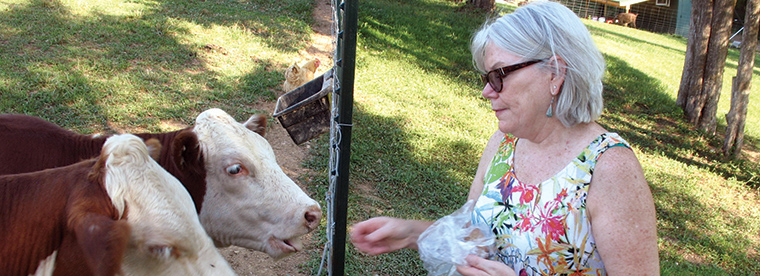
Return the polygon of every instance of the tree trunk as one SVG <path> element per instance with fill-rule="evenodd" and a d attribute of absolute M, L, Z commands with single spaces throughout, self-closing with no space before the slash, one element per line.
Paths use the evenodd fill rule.
<path fill-rule="evenodd" d="M 682 77 L 677 99 L 677 104 L 685 111 L 688 122 L 693 123 L 696 121 L 691 118 L 698 118 L 700 114 L 693 114 L 689 111 L 701 101 L 699 97 L 702 90 L 702 82 L 707 55 L 708 43 L 711 30 L 712 14 L 712 0 L 694 0 L 692 3 L 692 11 L 689 34 Z M 695 111 L 701 113 L 701 107 Z"/>
<path fill-rule="evenodd" d="M 693 28 L 690 32 L 690 39 L 687 45 L 687 53 L 677 103 L 683 108 L 688 121 L 706 132 L 714 134 L 716 127 L 716 116 L 718 103 L 722 86 L 722 79 L 728 47 L 728 39 L 730 35 L 733 10 L 736 0 L 698 0 L 693 2 L 692 19 L 691 23 Z"/>
<path fill-rule="evenodd" d="M 733 18 L 733 11 L 737 0 L 716 0 L 713 12 L 713 24 L 708 48 L 707 65 L 709 65 L 705 70 L 705 81 L 704 89 L 706 96 L 705 105 L 698 126 L 701 129 L 714 135 L 716 131 L 716 122 L 718 103 L 720 98 L 723 81 L 723 77 L 728 49 L 730 35 Z"/>
<path fill-rule="evenodd" d="M 733 78 L 731 104 L 731 108 L 729 112 L 726 116 L 727 127 L 725 140 L 722 150 L 725 155 L 735 157 L 739 157 L 743 143 L 744 129 L 751 86 L 751 80 L 753 72 L 755 52 L 757 46 L 758 34 L 758 30 L 760 27 L 760 0 L 749 0 L 746 7 L 741 52 L 737 72 L 737 76 Z"/>
<path fill-rule="evenodd" d="M 494 9 L 495 5 L 495 0 L 468 0 L 468 5 L 485 11 L 490 11 Z"/>

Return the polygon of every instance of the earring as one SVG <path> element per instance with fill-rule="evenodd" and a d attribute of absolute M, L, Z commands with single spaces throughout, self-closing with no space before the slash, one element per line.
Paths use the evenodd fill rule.
<path fill-rule="evenodd" d="M 553 117 L 552 105 L 554 101 L 554 95 L 551 100 L 551 102 L 546 112 L 546 116 L 550 118 Z"/>

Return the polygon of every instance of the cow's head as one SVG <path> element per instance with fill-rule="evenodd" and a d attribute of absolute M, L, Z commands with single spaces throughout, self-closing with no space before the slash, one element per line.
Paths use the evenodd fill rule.
<path fill-rule="evenodd" d="M 199 114 L 192 131 L 197 137 L 202 158 L 206 171 L 206 190 L 200 215 L 202 224 L 217 246 L 236 245 L 265 252 L 274 258 L 280 258 L 301 249 L 299 237 L 318 227 L 323 214 L 318 203 L 303 192 L 300 187 L 286 175 L 276 161 L 273 149 L 263 136 L 266 123 L 265 117 L 254 116 L 245 123 L 240 123 L 220 109 L 211 109 Z"/>
<path fill-rule="evenodd" d="M 148 149 L 140 138 L 129 134 L 112 136 L 107 140 L 101 153 L 101 160 L 105 160 L 103 165 L 105 173 L 105 186 L 114 206 L 118 211 L 120 217 L 128 223 L 130 232 L 122 265 L 124 275 L 234 275 L 234 272 L 218 251 L 202 227 L 189 194 L 179 181 L 160 166 L 149 154 Z M 156 146 L 161 145 L 145 141 Z"/>

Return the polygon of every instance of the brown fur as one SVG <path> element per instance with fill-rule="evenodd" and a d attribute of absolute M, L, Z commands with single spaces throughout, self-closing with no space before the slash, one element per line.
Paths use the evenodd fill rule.
<path fill-rule="evenodd" d="M 157 140 L 159 139 L 152 138 L 150 139 L 145 140 L 145 143 L 148 149 L 149 149 L 149 153 L 150 157 L 156 161 L 160 160 L 161 146 L 160 141 Z"/>
<path fill-rule="evenodd" d="M 54 275 L 116 275 L 119 271 L 129 237 L 129 227 L 125 221 L 121 220 L 105 189 L 104 182 L 104 173 L 100 168 L 101 159 L 90 159 L 72 165 L 30 173 L 0 176 L 0 238 L 0 271 L 9 276 L 25 276 L 34 273 L 40 262 L 58 249 Z"/>
<path fill-rule="evenodd" d="M 630 24 L 632 28 L 637 28 L 636 25 L 637 14 L 631 13 L 621 13 L 616 16 L 615 21 L 618 24 L 623 26 L 627 26 Z"/>

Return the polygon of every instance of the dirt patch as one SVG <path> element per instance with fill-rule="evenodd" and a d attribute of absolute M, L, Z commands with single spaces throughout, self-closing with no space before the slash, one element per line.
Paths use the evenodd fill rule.
<path fill-rule="evenodd" d="M 302 238 L 304 247 L 302 251 L 280 260 L 274 260 L 265 253 L 234 246 L 220 249 L 221 253 L 228 261 L 238 275 L 296 276 L 316 274 L 316 272 L 302 272 L 302 265 L 309 261 L 310 255 L 315 252 L 321 253 L 323 249 L 323 244 L 314 244 L 312 232 Z M 322 64 L 315 75 L 319 76 L 331 68 L 333 63 L 334 49 L 332 30 L 332 8 L 329 0 L 315 0 L 314 22 L 311 46 L 299 52 L 303 60 L 316 57 L 321 60 Z M 301 175 L 308 173 L 308 169 L 300 166 L 308 155 L 311 147 L 309 141 L 301 145 L 296 145 L 289 136 L 284 128 L 275 121 L 269 128 L 265 136 L 273 148 L 278 161 L 284 172 L 296 182 Z M 265 110 L 274 111 L 276 101 L 259 103 L 253 107 L 257 110 Z M 315 199 L 321 195 L 312 195 Z"/>

